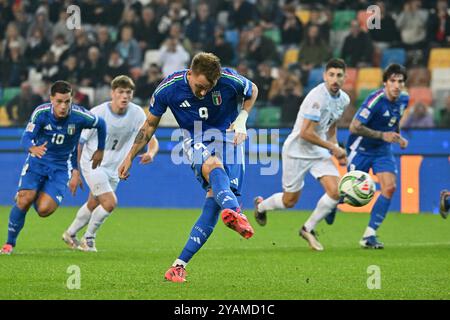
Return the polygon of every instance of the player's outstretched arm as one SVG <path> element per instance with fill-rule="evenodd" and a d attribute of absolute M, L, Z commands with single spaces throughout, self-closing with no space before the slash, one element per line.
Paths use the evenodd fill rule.
<path fill-rule="evenodd" d="M 342 159 L 346 157 L 346 152 L 335 143 L 331 141 L 324 140 L 317 134 L 316 129 L 319 123 L 310 119 L 304 118 L 302 127 L 300 133 L 300 137 L 308 142 L 319 146 L 324 148 L 328 150 L 338 159 Z"/>
<path fill-rule="evenodd" d="M 159 150 L 159 143 L 156 137 L 157 136 L 153 136 L 147 146 L 147 152 L 139 156 L 141 157 L 140 164 L 146 164 L 151 163 Z"/>
<path fill-rule="evenodd" d="M 131 149 L 120 166 L 118 170 L 120 180 L 121 179 L 127 179 L 129 176 L 129 172 L 133 160 L 141 149 L 150 141 L 155 131 L 158 126 L 160 119 L 161 118 L 153 115 L 154 114 L 149 113 L 148 117 L 141 128 L 136 137 L 133 145 Z"/>
<path fill-rule="evenodd" d="M 389 143 L 395 143 L 400 141 L 400 134 L 396 132 L 387 132 L 379 131 L 371 129 L 364 125 L 358 120 L 357 119 L 353 119 L 350 125 L 350 132 L 357 135 L 374 139 L 379 139 L 385 141 Z"/>

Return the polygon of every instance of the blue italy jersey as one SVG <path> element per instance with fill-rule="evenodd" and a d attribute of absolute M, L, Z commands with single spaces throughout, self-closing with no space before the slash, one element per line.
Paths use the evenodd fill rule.
<path fill-rule="evenodd" d="M 384 132 L 399 131 L 399 122 L 409 102 L 409 97 L 406 93 L 402 93 L 396 101 L 390 101 L 386 96 L 384 89 L 379 89 L 368 96 L 363 103 L 355 115 L 355 119 L 359 120 L 363 125 L 371 129 Z M 347 143 L 347 148 L 351 151 L 355 151 L 361 154 L 376 155 L 381 155 L 390 154 L 392 150 L 391 144 L 380 139 L 374 139 L 353 134 L 350 134 Z"/>
<path fill-rule="evenodd" d="M 66 118 L 59 120 L 53 115 L 53 108 L 51 103 L 47 103 L 37 107 L 33 113 L 24 133 L 22 139 L 22 143 L 26 149 L 33 145 L 39 146 L 47 142 L 47 150 L 45 155 L 41 159 L 31 156 L 28 161 L 31 163 L 38 163 L 52 168 L 59 169 L 71 170 L 72 166 L 76 165 L 76 150 L 82 130 L 86 128 L 97 128 L 99 125 L 99 118 L 80 106 L 72 105 L 69 114 Z"/>
<path fill-rule="evenodd" d="M 224 133 L 235 119 L 238 115 L 243 100 L 249 99 L 252 94 L 252 83 L 247 79 L 231 69 L 223 68 L 219 79 L 215 87 L 202 99 L 197 98 L 193 93 L 188 83 L 187 76 L 187 70 L 176 72 L 164 79 L 155 91 L 150 102 L 150 112 L 154 115 L 159 117 L 163 115 L 167 108 L 169 107 L 181 128 L 188 130 L 192 138 L 194 138 L 194 122 L 201 122 L 203 132 L 209 129 L 217 129 Z"/>

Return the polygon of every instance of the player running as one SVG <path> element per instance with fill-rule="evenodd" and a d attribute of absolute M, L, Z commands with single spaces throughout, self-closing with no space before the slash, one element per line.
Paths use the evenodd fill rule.
<path fill-rule="evenodd" d="M 179 257 L 165 275 L 165 279 L 175 282 L 186 282 L 186 266 L 195 253 L 204 245 L 215 227 L 220 212 L 224 223 L 245 238 L 250 238 L 254 232 L 246 217 L 241 211 L 236 196 L 240 195 L 244 173 L 244 156 L 242 143 L 246 137 L 246 119 L 257 97 L 257 86 L 231 69 L 221 67 L 219 59 L 214 54 L 201 52 L 194 56 L 189 69 L 176 72 L 163 80 L 151 98 L 149 115 L 137 137 L 132 148 L 119 169 L 119 178 L 126 179 L 133 160 L 137 153 L 152 137 L 164 112 L 169 107 L 181 128 L 189 133 L 184 141 L 185 153 L 191 162 L 195 175 L 207 193 L 202 213 L 192 229 L 187 242 Z M 225 131 L 235 131 L 229 134 Z"/>
<path fill-rule="evenodd" d="M 22 137 L 22 145 L 29 153 L 22 170 L 15 199 L 15 204 L 11 210 L 8 227 L 8 236 L 6 244 L 1 249 L 0 254 L 11 254 L 16 244 L 17 237 L 24 225 L 26 214 L 32 204 L 40 217 L 47 217 L 53 213 L 61 203 L 68 187 L 73 195 L 81 182 L 80 174 L 77 165 L 77 146 L 83 128 L 95 128 L 98 132 L 98 140 L 95 151 L 91 156 L 93 170 L 102 163 L 105 144 L 106 130 L 106 125 L 103 119 L 91 113 L 82 107 L 72 104 L 72 89 L 70 83 L 63 81 L 56 81 L 51 87 L 50 103 L 46 103 L 37 107 L 33 113 Z"/>
<path fill-rule="evenodd" d="M 277 209 L 292 208 L 298 201 L 303 188 L 305 175 L 309 171 L 314 178 L 318 179 L 326 192 L 318 202 L 312 214 L 299 231 L 300 236 L 305 239 L 313 250 L 322 251 L 324 246 L 318 241 L 314 227 L 328 215 L 335 213 L 339 198 L 338 186 L 339 174 L 337 169 L 331 158 L 333 154 L 341 165 L 347 165 L 346 151 L 339 147 L 337 140 L 337 122 L 350 102 L 350 98 L 341 88 L 345 79 L 346 64 L 340 59 L 331 59 L 327 64 L 323 76 L 324 82 L 320 84 L 310 91 L 301 105 L 293 130 L 284 143 L 282 151 L 282 178 L 283 192 L 277 193 L 264 200 L 259 196 L 255 198 L 255 218 L 260 226 L 266 225 L 268 211 Z"/>
<path fill-rule="evenodd" d="M 69 247 L 87 251 L 96 252 L 95 240 L 97 231 L 117 205 L 117 198 L 115 192 L 119 182 L 118 167 L 130 149 L 139 130 L 147 118 L 141 107 L 131 102 L 135 86 L 133 80 L 127 76 L 121 75 L 111 81 L 111 101 L 105 102 L 95 107 L 90 111 L 95 115 L 101 117 L 105 120 L 107 126 L 106 147 L 104 157 L 101 165 L 95 169 L 91 168 L 91 158 L 97 144 L 98 136 L 96 131 L 91 129 L 84 130 L 81 135 L 79 149 L 81 171 L 90 189 L 88 200 L 78 211 L 74 220 L 70 226 L 63 234 L 62 238 Z M 146 164 L 152 161 L 158 150 L 158 141 L 153 136 L 148 146 L 148 151 L 141 155 L 141 164 Z M 87 229 L 81 242 L 76 238 L 76 233 L 88 224 Z"/>
<path fill-rule="evenodd" d="M 381 186 L 381 194 L 373 206 L 369 223 L 360 242 L 361 246 L 365 248 L 381 249 L 385 246 L 377 240 L 376 232 L 387 214 L 396 186 L 396 176 L 398 172 L 396 162 L 392 152 L 392 143 L 398 143 L 402 149 L 407 147 L 408 141 L 400 135 L 400 129 L 399 122 L 409 102 L 409 96 L 403 91 L 407 77 L 406 69 L 398 64 L 391 64 L 385 70 L 383 74 L 384 87 L 371 93 L 360 107 L 350 125 L 350 135 L 347 142 L 347 149 L 349 153 L 349 163 L 348 170 L 359 170 L 368 172 L 371 167 Z"/>

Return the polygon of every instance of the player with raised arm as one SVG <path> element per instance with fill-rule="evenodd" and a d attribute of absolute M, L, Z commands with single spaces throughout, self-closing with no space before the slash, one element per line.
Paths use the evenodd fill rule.
<path fill-rule="evenodd" d="M 8 227 L 8 238 L 0 253 L 5 254 L 11 254 L 16 244 L 17 238 L 24 225 L 26 214 L 32 204 L 40 217 L 47 217 L 53 213 L 61 203 L 68 187 L 74 196 L 78 186 L 82 184 L 77 164 L 77 147 L 82 130 L 86 128 L 95 128 L 98 132 L 98 143 L 92 155 L 92 168 L 98 167 L 102 162 L 105 144 L 106 130 L 106 125 L 103 119 L 94 115 L 82 107 L 72 104 L 72 89 L 70 83 L 63 81 L 56 81 L 50 88 L 50 102 L 38 106 L 33 113 L 22 137 L 22 145 L 29 153 L 22 170 L 15 199 L 15 204 L 11 210 Z"/>
<path fill-rule="evenodd" d="M 131 148 L 133 142 L 139 130 L 147 118 L 141 107 L 131 102 L 135 86 L 133 80 L 127 76 L 121 75 L 113 79 L 111 83 L 111 100 L 94 107 L 91 111 L 94 115 L 104 118 L 107 128 L 107 132 L 104 157 L 101 165 L 95 169 L 91 168 L 91 158 L 97 144 L 98 136 L 96 130 L 88 129 L 82 131 L 79 147 L 79 154 L 81 171 L 90 189 L 88 200 L 78 211 L 74 220 L 70 226 L 63 234 L 62 238 L 69 247 L 87 251 L 96 252 L 95 240 L 97 231 L 117 205 L 117 198 L 115 192 L 119 183 L 118 168 L 124 158 Z M 141 164 L 146 164 L 152 161 L 158 150 L 158 140 L 153 136 L 148 146 L 148 151 L 141 155 Z M 77 232 L 87 225 L 87 229 L 80 243 L 76 237 Z"/>
<path fill-rule="evenodd" d="M 340 165 L 347 165 L 346 151 L 339 147 L 337 140 L 337 122 L 350 102 L 350 98 L 341 88 L 345 79 L 346 66 L 343 60 L 337 59 L 332 59 L 327 63 L 323 77 L 324 81 L 310 91 L 301 105 L 293 130 L 284 143 L 282 151 L 282 178 L 283 192 L 273 194 L 265 200 L 260 196 L 255 198 L 255 218 L 260 226 L 266 225 L 268 211 L 277 209 L 292 208 L 298 201 L 304 186 L 305 175 L 309 171 L 314 178 L 318 179 L 326 192 L 320 199 L 311 215 L 299 232 L 300 236 L 305 239 L 313 250 L 322 251 L 324 246 L 318 241 L 314 228 L 321 220 L 335 212 L 339 199 L 338 185 L 339 181 L 339 173 L 331 159 L 331 155 L 337 159 Z"/>
<path fill-rule="evenodd" d="M 246 217 L 241 211 L 237 198 L 241 191 L 244 173 L 244 156 L 242 143 L 246 138 L 246 119 L 257 97 L 257 86 L 231 69 L 221 67 L 219 59 L 214 54 L 201 52 L 195 55 L 188 70 L 176 72 L 163 80 L 152 96 L 150 104 L 150 112 L 134 143 L 132 148 L 119 169 L 120 178 L 127 179 L 133 159 L 137 153 L 152 137 L 164 112 L 169 107 L 187 136 L 184 142 L 184 151 L 191 162 L 194 173 L 207 194 L 202 213 L 192 229 L 186 245 L 179 256 L 165 275 L 165 279 L 175 282 L 186 282 L 186 266 L 195 253 L 204 245 L 215 227 L 220 213 L 224 223 L 245 238 L 250 238 L 254 232 Z"/>
<path fill-rule="evenodd" d="M 396 162 L 392 150 L 392 143 L 399 143 L 401 148 L 407 148 L 408 142 L 400 133 L 400 120 L 409 102 L 409 96 L 404 90 L 407 74 L 406 69 L 398 64 L 391 64 L 383 71 L 383 79 L 384 87 L 371 93 L 365 100 L 357 112 L 350 125 L 350 134 L 346 146 L 349 153 L 349 161 L 348 170 L 360 170 L 368 173 L 371 168 L 377 177 L 381 188 L 381 194 L 376 201 L 372 209 L 369 223 L 360 242 L 361 247 L 368 248 L 381 249 L 385 246 L 378 241 L 376 232 L 386 216 L 394 193 L 396 189 L 396 176 L 398 172 Z"/>

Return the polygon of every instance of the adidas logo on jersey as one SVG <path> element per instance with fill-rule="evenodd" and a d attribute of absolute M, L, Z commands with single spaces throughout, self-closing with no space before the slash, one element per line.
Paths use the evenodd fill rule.
<path fill-rule="evenodd" d="M 386 110 L 384 114 L 383 115 L 383 116 L 388 117 L 390 116 L 390 114 L 388 110 Z"/>
<path fill-rule="evenodd" d="M 191 106 L 187 100 L 183 100 L 185 101 L 181 104 L 180 105 L 181 108 L 184 108 L 191 107 Z"/>
<path fill-rule="evenodd" d="M 49 124 L 43 128 L 46 130 L 52 131 L 50 130 L 52 130 L 52 126 Z"/>
<path fill-rule="evenodd" d="M 238 183 L 238 178 L 234 178 L 236 179 L 232 179 L 230 182 L 230 184 L 236 185 L 237 187 Z"/>

